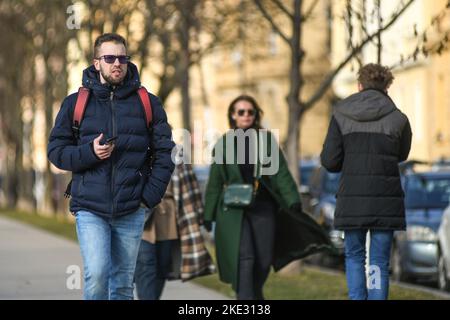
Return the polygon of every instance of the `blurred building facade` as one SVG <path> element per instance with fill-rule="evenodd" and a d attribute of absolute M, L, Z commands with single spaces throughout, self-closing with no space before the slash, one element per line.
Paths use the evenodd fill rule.
<path fill-rule="evenodd" d="M 289 89 L 290 50 L 287 45 L 264 20 L 259 12 L 255 12 L 259 17 L 250 31 L 252 39 L 247 41 L 244 36 L 236 41 L 237 45 L 230 49 L 216 49 L 212 54 L 205 58 L 199 67 L 195 66 L 191 69 L 192 86 L 190 91 L 192 102 L 192 118 L 194 123 L 203 123 L 203 131 L 210 129 L 223 133 L 228 129 L 227 110 L 231 101 L 240 94 L 248 94 L 255 97 L 264 112 L 263 126 L 271 130 L 278 129 L 280 142 L 286 138 L 288 119 L 288 107 L 286 99 Z M 304 25 L 302 46 L 307 55 L 303 64 L 305 79 L 302 95 L 306 98 L 310 96 L 320 80 L 329 71 L 330 61 L 330 22 L 329 18 L 330 0 L 321 0 L 315 7 L 310 19 Z M 300 141 L 302 158 L 317 156 L 320 152 L 329 121 L 330 94 L 327 94 L 310 110 L 305 115 L 302 120 Z M 180 97 L 177 92 L 168 99 L 166 106 L 172 125 L 177 128 L 181 126 L 181 115 L 179 111 Z M 289 20 L 278 17 L 277 22 L 281 25 L 284 32 L 290 36 L 291 26 Z M 213 142 L 215 135 L 206 134 L 207 143 Z M 308 0 L 304 5 L 307 9 L 315 0 Z M 249 30 L 242 30 L 243 34 Z"/>
<path fill-rule="evenodd" d="M 192 134 L 195 139 L 195 146 L 203 151 L 203 163 L 209 158 L 208 147 L 223 133 L 228 129 L 227 110 L 229 103 L 237 96 L 244 93 L 254 96 L 264 111 L 263 126 L 269 129 L 278 129 L 281 142 L 286 138 L 289 113 L 286 98 L 289 88 L 290 51 L 286 43 L 272 29 L 259 12 L 254 12 L 252 30 L 243 29 L 234 46 L 217 49 L 203 59 L 200 65 L 195 65 L 190 69 L 191 83 L 190 91 L 192 110 Z M 407 59 L 423 37 L 422 32 L 426 30 L 427 46 L 432 47 L 439 43 L 443 35 L 450 36 L 450 14 L 445 10 L 448 0 L 415 0 L 413 4 L 405 13 L 382 37 L 383 50 L 381 56 L 382 65 L 397 65 L 403 55 L 406 61 L 394 69 L 395 81 L 389 92 L 399 108 L 409 116 L 413 131 L 413 146 L 410 158 L 432 160 L 450 156 L 450 54 L 445 46 L 440 54 L 418 55 L 416 60 Z M 371 18 L 376 1 L 340 0 L 318 0 L 310 18 L 303 26 L 302 45 L 306 54 L 302 68 L 305 79 L 302 95 L 304 99 L 310 96 L 327 73 L 340 63 L 349 51 L 349 37 L 346 23 L 341 17 L 348 2 L 356 8 L 366 3 L 367 31 L 372 32 L 377 26 L 377 20 Z M 336 77 L 331 90 L 302 118 L 300 144 L 301 157 L 315 157 L 320 153 L 327 129 L 333 102 L 337 98 L 344 98 L 356 91 L 356 78 L 359 65 L 355 60 Z M 24 122 L 29 125 L 33 121 L 33 139 L 29 147 L 32 161 L 24 161 L 25 167 L 33 167 L 36 172 L 34 193 L 38 203 L 43 199 L 44 186 L 43 173 L 47 165 L 44 106 L 42 97 L 38 96 L 35 113 L 23 112 Z M 74 40 L 68 43 L 69 94 L 75 91 L 81 84 L 81 72 L 91 61 L 85 61 Z M 169 120 L 174 129 L 182 128 L 181 96 L 177 88 L 166 100 L 165 105 Z M 362 64 L 378 61 L 376 44 L 369 44 L 358 57 Z M 151 92 L 156 93 L 159 87 L 155 76 L 147 69 L 141 76 L 142 82 Z M 381 14 L 386 22 L 401 1 L 381 0 Z M 275 20 L 286 34 L 290 35 L 290 21 L 280 16 Z M 354 45 L 365 34 L 356 21 L 352 39 Z M 142 32 L 142 18 L 137 10 L 131 20 L 135 22 L 132 27 Z M 0 147 L 0 173 L 4 171 L 3 160 L 8 149 Z M 88 47 L 92 46 L 90 39 L 81 32 L 81 42 Z M 41 74 L 42 62 L 36 58 L 36 75 Z M 154 56 L 149 58 L 149 63 L 153 66 L 160 64 Z M 304 8 L 309 8 L 315 0 L 304 0 Z M 61 104 L 56 103 L 53 107 L 55 117 Z M 157 55 L 157 48 L 150 47 L 150 51 Z M 104 31 L 109 33 L 112 27 L 105 26 Z M 54 172 L 63 173 L 54 167 Z M 122 34 L 127 31 L 119 30 Z"/>
<path fill-rule="evenodd" d="M 284 141 L 287 131 L 288 108 L 286 98 L 289 88 L 290 51 L 287 45 L 264 20 L 259 12 L 255 12 L 255 24 L 252 30 L 242 30 L 243 37 L 237 40 L 234 47 L 216 49 L 203 59 L 200 65 L 195 65 L 190 69 L 191 84 L 190 91 L 192 110 L 192 134 L 195 146 L 200 146 L 204 153 L 220 134 L 228 130 L 227 110 L 229 103 L 237 96 L 244 93 L 254 96 L 264 111 L 263 126 L 270 129 L 279 129 L 280 141 Z M 441 55 L 433 54 L 426 58 L 420 55 L 416 61 L 408 61 L 395 69 L 395 81 L 389 92 L 401 110 L 409 116 L 414 134 L 411 158 L 430 160 L 450 156 L 450 53 L 444 50 Z M 304 24 L 302 45 L 307 55 L 303 64 L 305 82 L 302 93 L 304 98 L 309 97 L 326 74 L 343 60 L 349 49 L 347 23 L 340 17 L 348 1 L 318 0 L 310 20 Z M 397 64 L 402 56 L 407 57 L 416 47 L 418 37 L 414 35 L 414 30 L 428 30 L 427 34 L 430 45 L 449 29 L 449 17 L 442 19 L 438 26 L 429 27 L 432 19 L 444 9 L 448 0 L 417 0 L 382 37 L 383 48 L 381 58 L 382 64 L 391 66 Z M 355 60 L 336 77 L 332 88 L 311 110 L 307 111 L 302 120 L 300 141 L 301 157 L 316 157 L 320 153 L 329 122 L 334 99 L 346 97 L 357 90 L 356 78 L 359 65 Z M 165 106 L 169 120 L 174 129 L 182 129 L 181 96 L 178 88 L 166 99 Z M 75 50 L 71 50 L 70 91 L 75 91 L 81 80 L 81 71 L 86 65 Z M 363 64 L 377 61 L 377 46 L 370 43 L 359 56 Z M 141 75 L 143 84 L 151 91 L 156 93 L 159 86 L 154 76 L 148 70 Z M 400 2 L 394 1 L 381 1 L 383 18 L 387 21 Z M 366 10 L 368 18 L 374 10 L 372 1 L 352 1 L 355 8 L 363 3 L 367 4 Z M 277 22 L 286 34 L 290 34 L 290 22 L 278 16 Z M 364 35 L 362 30 L 357 28 L 358 23 L 354 23 L 353 44 Z M 373 31 L 376 27 L 376 20 L 367 18 L 367 31 Z M 314 0 L 307 0 L 303 7 L 308 9 Z M 251 33 L 251 40 L 245 37 L 246 32 Z M 151 60 L 152 65 L 158 62 Z"/>
<path fill-rule="evenodd" d="M 390 95 L 402 111 L 409 117 L 413 132 L 413 142 L 410 158 L 431 161 L 450 156 L 450 54 L 443 45 L 441 54 L 430 52 L 427 57 L 423 54 L 423 44 L 426 50 L 439 47 L 439 42 L 450 30 L 450 15 L 447 7 L 448 0 L 416 0 L 399 19 L 382 37 L 382 45 L 381 64 L 389 66 L 395 66 L 394 71 L 395 80 L 389 91 Z M 345 26 L 345 22 L 341 19 L 333 19 L 332 64 L 336 65 L 349 52 L 348 35 Z M 359 65 L 355 60 L 337 78 L 334 82 L 333 88 L 335 93 L 339 98 L 343 98 L 355 92 L 357 88 L 356 78 Z M 376 42 L 366 47 L 359 57 L 364 64 L 378 61 L 378 52 Z M 393 1 L 381 1 L 382 5 L 381 15 L 386 23 L 397 9 L 398 4 Z M 358 23 L 353 23 L 356 27 L 353 42 L 357 43 L 363 34 L 362 28 L 357 29 Z M 345 5 L 345 1 L 333 1 L 333 10 L 338 13 Z M 377 24 L 377 19 L 368 18 L 366 29 L 372 31 Z M 368 17 L 374 9 L 369 6 L 365 9 Z M 355 7 L 361 1 L 351 1 Z M 412 58 L 419 44 L 419 49 L 416 53 L 416 59 Z M 404 64 L 399 64 L 403 57 Z"/>

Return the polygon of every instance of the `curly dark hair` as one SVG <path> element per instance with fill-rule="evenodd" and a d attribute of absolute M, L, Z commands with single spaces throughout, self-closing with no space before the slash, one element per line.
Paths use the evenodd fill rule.
<path fill-rule="evenodd" d="M 379 90 L 386 91 L 393 82 L 394 78 L 392 73 L 389 68 L 378 64 L 367 64 L 360 69 L 358 75 L 358 82 L 362 85 L 364 89 L 375 89 Z"/>
<path fill-rule="evenodd" d="M 251 104 L 252 106 L 255 110 L 255 118 L 252 127 L 258 129 L 262 129 L 261 123 L 262 115 L 263 117 L 263 112 L 254 98 L 248 95 L 241 95 L 237 97 L 230 103 L 230 104 L 228 108 L 228 117 L 229 125 L 231 129 L 236 129 L 236 123 L 232 116 L 235 110 L 235 105 L 240 101 L 245 101 Z"/>

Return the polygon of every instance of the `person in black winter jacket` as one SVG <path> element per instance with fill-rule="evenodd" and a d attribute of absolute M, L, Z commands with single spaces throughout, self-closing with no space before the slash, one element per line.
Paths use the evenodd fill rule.
<path fill-rule="evenodd" d="M 412 133 L 408 118 L 396 106 L 387 92 L 394 79 L 389 69 L 375 64 L 370 64 L 360 68 L 358 82 L 359 92 L 343 100 L 335 107 L 321 155 L 321 163 L 329 172 L 342 172 L 337 198 L 335 217 L 335 228 L 345 232 L 345 249 L 347 281 L 350 299 L 387 299 L 389 287 L 389 260 L 393 235 L 393 231 L 406 229 L 404 202 L 404 194 L 401 184 L 398 163 L 406 160 L 410 152 Z M 366 254 L 365 250 L 366 234 L 370 229 L 369 270 L 369 278 L 366 286 L 365 260 Z"/>
<path fill-rule="evenodd" d="M 77 94 L 72 94 L 65 99 L 59 112 L 49 138 L 48 151 L 48 158 L 58 168 L 72 172 L 70 211 L 76 216 L 77 233 L 84 265 L 84 299 L 133 299 L 133 279 L 139 246 L 144 225 L 145 209 L 141 207 L 141 202 L 151 209 L 160 202 L 164 194 L 174 169 L 171 153 L 174 146 L 165 111 L 157 97 L 148 93 L 152 108 L 151 135 L 147 124 L 144 111 L 137 90 L 141 87 L 137 67 L 130 62 L 126 52 L 126 41 L 118 34 L 104 34 L 95 40 L 94 51 L 94 64 L 83 71 L 83 86 L 89 89 L 90 95 L 77 136 L 72 130 L 72 124 Z M 153 158 L 151 169 L 148 159 L 150 147 Z M 117 138 L 114 143 L 104 143 L 106 138 Z"/>

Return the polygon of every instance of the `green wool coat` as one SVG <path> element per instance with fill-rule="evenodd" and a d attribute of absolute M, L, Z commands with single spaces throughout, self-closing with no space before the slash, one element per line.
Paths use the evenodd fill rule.
<path fill-rule="evenodd" d="M 300 202 L 300 198 L 297 186 L 289 170 L 284 155 L 276 145 L 279 155 L 279 171 L 273 175 L 263 175 L 260 181 L 268 190 L 277 202 L 279 209 L 276 216 L 276 227 L 273 268 L 277 271 L 294 260 L 302 258 L 317 251 L 326 249 L 334 251 L 327 235 L 321 227 L 308 215 L 301 212 L 295 212 L 289 209 L 292 204 Z M 244 183 L 239 167 L 236 163 L 236 151 L 234 162 L 230 164 L 225 162 L 226 148 L 225 134 L 219 141 L 213 152 L 213 158 L 219 147 L 223 147 L 223 164 L 219 164 L 213 161 L 206 189 L 204 221 L 216 221 L 215 240 L 218 269 L 221 281 L 232 284 L 234 291 L 238 286 L 238 272 L 240 240 L 242 221 L 244 209 L 226 208 L 223 203 L 223 194 L 225 185 Z M 270 139 L 266 139 L 263 147 L 271 151 Z M 234 144 L 235 152 L 237 149 L 236 142 Z"/>

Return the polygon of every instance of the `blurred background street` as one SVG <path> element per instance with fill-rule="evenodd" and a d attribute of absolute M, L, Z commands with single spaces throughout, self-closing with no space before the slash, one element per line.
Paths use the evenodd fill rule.
<path fill-rule="evenodd" d="M 48 137 L 64 98 L 80 88 L 82 71 L 92 63 L 94 38 L 105 32 L 118 32 L 126 38 L 131 59 L 138 67 L 143 85 L 163 101 L 175 141 L 189 153 L 203 193 L 208 179 L 212 146 L 228 128 L 227 109 L 232 99 L 243 93 L 254 96 L 264 112 L 262 126 L 275 132 L 297 182 L 305 210 L 323 226 L 340 252 L 339 256 L 315 255 L 305 260 L 302 265 L 287 271 L 285 276 L 270 276 L 268 297 L 300 299 L 338 299 L 346 296 L 345 284 L 336 279 L 336 290 L 319 288 L 315 296 L 291 295 L 285 281 L 294 277 L 298 282 L 325 277 L 320 268 L 343 272 L 343 233 L 333 228 L 336 192 L 339 188 L 339 174 L 330 174 L 321 167 L 319 158 L 334 105 L 357 90 L 357 73 L 362 64 L 380 63 L 391 68 L 396 79 L 388 94 L 411 122 L 413 139 L 409 160 L 400 165 L 405 198 L 407 232 L 396 232 L 391 259 L 391 276 L 395 280 L 415 287 L 395 287 L 394 297 L 412 299 L 445 298 L 450 290 L 450 32 L 450 0 L 444 0 L 142 0 L 1 0 L 0 5 L 0 157 L 0 299 L 81 299 L 81 290 L 66 290 L 67 265 L 81 265 L 72 216 L 68 212 L 68 200 L 63 195 L 72 175 L 53 166 L 46 158 Z M 229 289 L 220 285 L 216 278 L 207 277 L 191 287 L 174 283 L 170 284 L 163 298 L 174 299 L 182 298 L 184 288 L 190 288 L 188 296 L 208 299 L 232 297 Z M 198 289 L 198 283 L 213 289 L 214 293 Z M 189 133 L 188 139 L 183 139 L 182 132 Z"/>
<path fill-rule="evenodd" d="M 82 284 L 81 277 L 76 278 L 77 273 L 83 268 L 79 248 L 76 242 L 49 233 L 0 216 L 0 252 L 2 260 L 0 267 L 0 300 L 18 299 L 23 300 L 35 299 L 42 300 L 63 300 L 82 299 L 82 289 L 77 284 Z M 162 299 L 179 300 L 187 299 L 192 300 L 219 300 L 227 299 L 227 297 L 207 288 L 190 283 L 181 283 L 181 281 L 169 281 L 164 291 Z"/>

